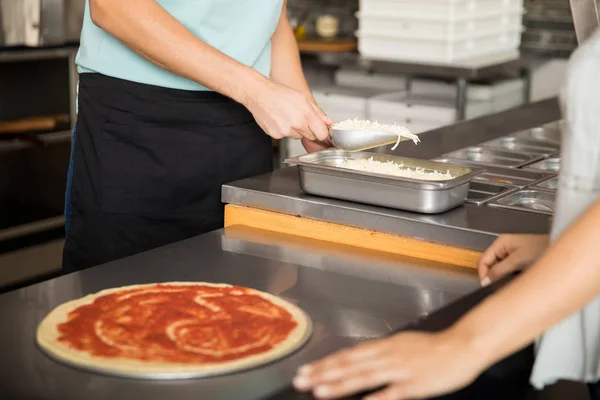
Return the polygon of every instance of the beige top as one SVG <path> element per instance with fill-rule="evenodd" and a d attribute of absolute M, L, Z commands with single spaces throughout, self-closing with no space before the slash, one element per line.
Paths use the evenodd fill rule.
<path fill-rule="evenodd" d="M 596 32 L 590 39 L 573 54 L 569 63 L 566 83 L 561 96 L 561 104 L 565 123 L 562 140 L 562 155 L 557 202 L 551 238 L 552 242 L 583 212 L 600 197 L 600 74 L 600 32 Z M 530 382 L 538 389 L 562 379 L 589 382 L 600 381 L 600 296 L 582 310 L 569 317 L 549 330 L 538 340 L 536 360 Z M 569 273 L 569 269 L 577 266 L 564 265 L 565 273 Z"/>

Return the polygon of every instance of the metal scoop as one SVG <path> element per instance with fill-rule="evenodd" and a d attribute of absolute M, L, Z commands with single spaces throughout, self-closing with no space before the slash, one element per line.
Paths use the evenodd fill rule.
<path fill-rule="evenodd" d="M 381 131 L 367 131 L 363 130 L 359 131 L 355 130 L 342 130 L 331 128 L 330 133 L 330 140 L 335 147 L 341 150 L 353 152 L 365 150 L 387 145 L 398 143 L 398 136 L 396 133 Z M 402 137 L 401 140 L 409 140 L 409 139 Z"/>

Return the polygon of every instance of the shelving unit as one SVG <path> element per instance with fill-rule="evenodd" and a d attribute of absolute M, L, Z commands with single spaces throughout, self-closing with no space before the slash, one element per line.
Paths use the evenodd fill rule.
<path fill-rule="evenodd" d="M 43 48 L 4 48 L 0 49 L 0 64 L 48 60 L 61 59 L 68 59 L 69 88 L 70 100 L 70 118 L 72 126 L 76 118 L 76 103 L 78 75 L 75 63 L 75 58 L 78 49 L 78 45 L 68 45 L 66 46 Z"/>
<path fill-rule="evenodd" d="M 16 71 L 18 78 L 13 82 L 6 82 L 10 87 L 0 92 L 0 96 L 16 96 L 2 99 L 8 107 L 0 123 L 0 211 L 2 216 L 0 226 L 0 292 L 7 288 L 58 274 L 60 270 L 65 221 L 62 210 L 64 206 L 64 195 L 71 142 L 71 129 L 76 120 L 76 101 L 78 76 L 74 60 L 79 46 L 70 45 L 48 48 L 0 48 L 0 67 L 5 67 L 7 71 Z M 45 110 L 60 110 L 43 115 Z M 58 129 L 69 129 L 61 132 L 52 132 Z M 29 98 L 34 101 L 29 109 Z M 58 106 L 53 106 L 52 101 L 58 101 Z M 68 89 L 68 105 L 66 93 Z M 30 75 L 32 82 L 28 82 Z"/>
<path fill-rule="evenodd" d="M 457 87 L 456 102 L 457 120 L 464 120 L 466 115 L 467 96 L 469 83 L 479 80 L 495 77 L 504 73 L 517 73 L 525 80 L 524 91 L 524 98 L 526 103 L 530 100 L 531 71 L 532 61 L 527 57 L 522 57 L 517 54 L 507 54 L 490 57 L 485 57 L 458 64 L 433 64 L 387 61 L 365 59 L 356 54 L 352 56 L 346 55 L 342 57 L 330 53 L 316 55 L 320 58 L 325 60 L 324 64 L 329 68 L 333 66 L 338 67 L 352 65 L 371 72 L 394 73 L 407 75 L 409 79 L 408 85 L 412 76 L 449 79 L 455 81 Z"/>

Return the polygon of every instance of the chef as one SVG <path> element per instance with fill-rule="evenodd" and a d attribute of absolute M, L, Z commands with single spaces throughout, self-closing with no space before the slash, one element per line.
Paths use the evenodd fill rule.
<path fill-rule="evenodd" d="M 482 284 L 486 285 L 508 273 L 529 266 L 518 278 L 477 306 L 447 330 L 435 334 L 407 332 L 385 339 L 364 344 L 338 353 L 300 369 L 294 383 L 299 390 L 312 391 L 321 399 L 330 399 L 370 389 L 385 388 L 367 398 L 371 400 L 391 400 L 425 398 L 459 389 L 470 383 L 489 366 L 536 340 L 536 357 L 530 384 L 539 389 L 563 379 L 588 383 L 592 400 L 600 400 L 600 260 L 597 255 L 600 232 L 600 116 L 597 110 L 600 99 L 600 78 L 597 71 L 600 60 L 600 30 L 576 51 L 570 60 L 565 88 L 561 95 L 562 111 L 567 126 L 563 130 L 561 168 L 554 221 L 551 236 L 502 236 L 483 254 L 479 267 Z"/>
<path fill-rule="evenodd" d="M 67 185 L 65 214 L 67 235 L 63 258 L 63 273 L 69 273 L 130 255 L 223 227 L 221 184 L 272 171 L 272 139 L 287 137 L 301 139 L 309 152 L 323 148 L 332 121 L 316 106 L 302 71 L 297 45 L 286 14 L 286 0 L 87 0 L 80 49 L 76 59 L 79 71 L 78 118 L 73 136 L 73 145 Z"/>

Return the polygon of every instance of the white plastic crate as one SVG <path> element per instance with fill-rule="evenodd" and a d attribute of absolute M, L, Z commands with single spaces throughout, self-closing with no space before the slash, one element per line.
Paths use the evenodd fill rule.
<path fill-rule="evenodd" d="M 395 115 L 390 115 L 382 113 L 376 113 L 376 115 L 372 116 L 372 120 L 382 123 L 399 124 L 397 125 L 405 126 L 411 133 L 418 134 L 442 127 L 451 124 L 437 121 L 433 121 L 425 119 L 422 120 L 418 119 L 409 119 L 411 118 L 400 119 Z"/>
<path fill-rule="evenodd" d="M 369 98 L 381 93 L 380 91 L 367 89 L 345 88 L 334 86 L 319 86 L 312 89 L 313 95 L 320 108 L 335 121 L 353 118 L 368 119 L 367 110 L 367 102 Z"/>
<path fill-rule="evenodd" d="M 373 97 L 368 100 L 368 109 L 367 113 L 371 119 L 376 120 L 381 116 L 395 116 L 397 122 L 404 121 L 427 121 L 432 124 L 439 126 L 445 125 L 453 123 L 457 120 L 456 115 L 455 101 L 448 99 L 412 95 L 405 92 L 398 92 L 379 95 Z M 486 101 L 468 101 L 466 109 L 466 117 L 469 119 L 492 113 L 494 111 L 492 102 Z"/>
<path fill-rule="evenodd" d="M 468 102 L 489 102 L 494 113 L 516 107 L 524 103 L 524 81 L 519 78 L 515 79 L 508 79 L 488 84 L 469 84 L 467 95 Z M 414 96 L 420 96 L 441 98 L 455 101 L 457 92 L 455 83 L 428 79 L 413 79 L 411 85 L 411 89 L 410 93 Z"/>
<path fill-rule="evenodd" d="M 502 96 L 511 96 L 522 97 L 524 90 L 524 83 L 523 79 L 518 78 L 514 79 L 506 79 L 488 84 L 478 84 L 470 83 L 468 87 L 467 96 L 467 100 L 484 101 L 491 101 Z M 456 82 L 451 82 L 431 79 L 413 78 L 411 82 L 410 92 L 415 95 L 448 98 L 455 99 L 457 92 Z"/>
<path fill-rule="evenodd" d="M 334 75 L 335 84 L 342 87 L 359 88 L 371 90 L 377 90 L 382 92 L 401 91 L 406 89 L 407 80 L 405 76 L 396 74 L 380 73 L 372 73 L 360 69 L 344 67 L 337 70 Z"/>
<path fill-rule="evenodd" d="M 359 51 L 363 57 L 373 59 L 399 61 L 441 63 L 453 63 L 470 60 L 482 57 L 513 52 L 518 52 L 521 38 L 521 29 L 510 32 L 487 33 L 479 36 L 456 40 L 405 37 L 397 35 L 377 34 L 362 32 L 357 33 L 359 40 Z"/>
<path fill-rule="evenodd" d="M 405 37 L 437 39 L 448 39 L 452 40 L 463 39 L 479 35 L 483 32 L 500 32 L 521 30 L 523 10 L 519 8 L 505 12 L 496 12 L 474 17 L 470 17 L 462 15 L 456 16 L 449 16 L 445 19 L 433 18 L 414 18 L 403 16 L 397 16 L 389 13 L 383 14 L 370 14 L 366 12 L 357 13 L 359 20 L 359 31 L 363 34 L 398 35 Z"/>
<path fill-rule="evenodd" d="M 449 17 L 467 17 L 478 16 L 483 14 L 505 10 L 513 10 L 517 8 L 523 9 L 523 0 L 360 0 L 359 7 L 361 12 L 377 14 L 382 14 L 401 15 L 407 18 L 439 18 L 444 19 Z"/>
<path fill-rule="evenodd" d="M 523 105 L 525 102 L 523 91 L 520 96 L 514 95 L 506 95 L 500 96 L 496 98 L 492 101 L 493 111 L 495 112 L 499 112 L 514 108 Z"/>

